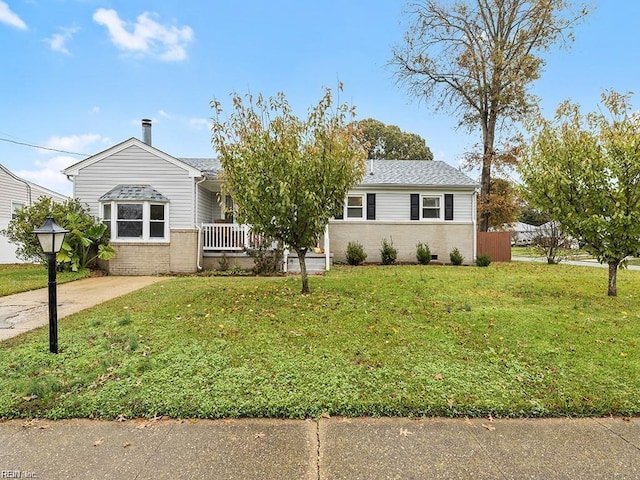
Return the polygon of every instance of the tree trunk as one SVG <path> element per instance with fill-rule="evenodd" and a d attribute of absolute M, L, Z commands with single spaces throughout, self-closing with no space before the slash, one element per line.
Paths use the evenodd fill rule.
<path fill-rule="evenodd" d="M 609 267 L 608 278 L 608 296 L 617 296 L 617 274 L 618 266 L 620 262 L 618 261 L 611 261 L 607 263 Z"/>
<path fill-rule="evenodd" d="M 302 282 L 302 286 L 301 293 L 306 294 L 310 293 L 306 264 L 305 258 L 307 249 L 300 249 L 296 250 L 298 257 L 300 268 Z"/>
<path fill-rule="evenodd" d="M 489 201 L 491 176 L 491 170 L 494 153 L 495 125 L 495 120 L 489 119 L 482 129 L 483 135 L 483 151 L 481 177 L 480 203 L 485 207 Z M 478 227 L 481 232 L 487 232 L 489 228 L 489 223 L 490 211 L 484 207 L 481 214 Z"/>

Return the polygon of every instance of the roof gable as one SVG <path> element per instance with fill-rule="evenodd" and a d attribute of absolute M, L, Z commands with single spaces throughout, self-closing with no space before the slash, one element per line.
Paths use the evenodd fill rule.
<path fill-rule="evenodd" d="M 130 147 L 135 146 L 144 150 L 151 154 L 185 170 L 191 177 L 198 177 L 202 176 L 202 171 L 189 164 L 137 139 L 133 137 L 132 138 L 113 146 L 101 152 L 91 156 L 63 170 L 62 173 L 68 176 L 74 176 L 78 175 L 80 170 L 89 166 Z"/>

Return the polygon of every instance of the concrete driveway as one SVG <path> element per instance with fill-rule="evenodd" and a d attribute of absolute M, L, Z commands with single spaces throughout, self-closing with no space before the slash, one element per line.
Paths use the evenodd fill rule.
<path fill-rule="evenodd" d="M 58 318 L 62 318 L 71 314 L 134 291 L 155 283 L 167 280 L 169 277 L 137 276 L 105 276 L 88 278 L 59 285 L 57 294 L 58 306 Z M 8 296 L 0 297 L 0 341 L 16 336 L 26 331 L 48 324 L 48 288 L 43 288 Z"/>

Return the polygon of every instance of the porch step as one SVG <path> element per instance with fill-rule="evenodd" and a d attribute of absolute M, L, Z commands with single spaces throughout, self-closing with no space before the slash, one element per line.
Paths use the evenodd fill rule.
<path fill-rule="evenodd" d="M 326 270 L 325 266 L 326 258 L 325 254 L 309 253 L 305 255 L 306 262 L 307 274 L 323 274 Z M 287 260 L 287 272 L 292 273 L 300 273 L 300 267 L 298 257 L 295 253 L 290 253 Z M 330 254 L 331 262 L 334 254 Z"/>

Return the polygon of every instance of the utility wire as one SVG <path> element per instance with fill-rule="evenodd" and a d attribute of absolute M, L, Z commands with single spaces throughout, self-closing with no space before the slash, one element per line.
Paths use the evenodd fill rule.
<path fill-rule="evenodd" d="M 19 145 L 27 146 L 40 149 L 67 154 L 87 157 L 90 156 L 89 154 L 74 152 L 58 149 L 48 147 L 22 142 L 0 137 L 0 141 L 2 141 Z"/>

